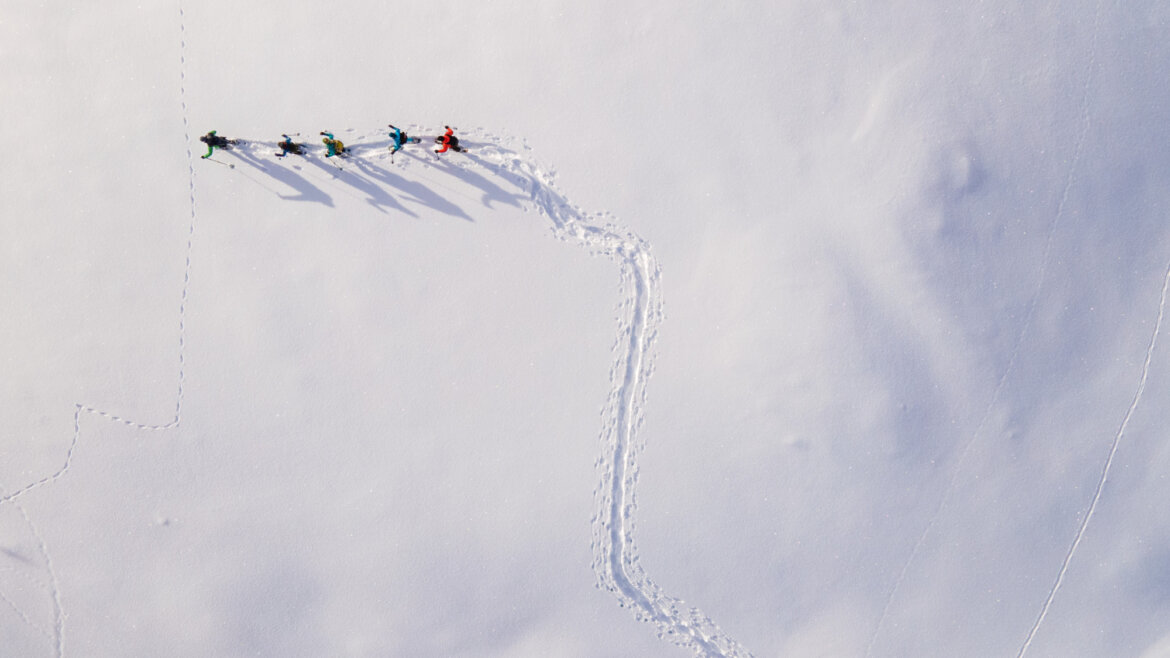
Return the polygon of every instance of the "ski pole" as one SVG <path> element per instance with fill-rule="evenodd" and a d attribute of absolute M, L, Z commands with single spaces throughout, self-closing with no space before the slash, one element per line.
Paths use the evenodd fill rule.
<path fill-rule="evenodd" d="M 234 169 L 236 165 L 217 160 L 212 158 L 202 158 L 205 160 L 218 164 L 229 167 L 230 169 Z"/>

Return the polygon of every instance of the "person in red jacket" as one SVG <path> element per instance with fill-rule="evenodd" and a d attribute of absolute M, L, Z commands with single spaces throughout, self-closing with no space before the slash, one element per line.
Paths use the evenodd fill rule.
<path fill-rule="evenodd" d="M 463 152 L 466 150 L 460 146 L 458 138 L 454 136 L 453 129 L 449 126 L 445 126 L 446 130 L 445 135 L 435 138 L 435 142 L 442 145 L 442 148 L 435 150 L 435 154 L 445 153 L 449 149 L 458 152 Z"/>

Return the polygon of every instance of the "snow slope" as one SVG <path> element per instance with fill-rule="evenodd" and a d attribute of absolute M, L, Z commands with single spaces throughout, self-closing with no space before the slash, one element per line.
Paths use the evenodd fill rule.
<path fill-rule="evenodd" d="M 25 577 L 32 582 L 45 577 L 51 584 L 26 591 L 27 601 L 5 600 L 21 619 L 30 648 L 47 638 L 60 654 L 70 633 L 85 652 L 114 653 L 126 646 L 140 622 L 151 627 L 144 637 L 137 637 L 129 644 L 145 654 L 163 649 L 175 641 L 198 652 L 205 642 L 197 635 L 183 642 L 183 633 L 198 633 L 198 627 L 173 628 L 174 620 L 190 621 L 201 608 L 215 627 L 228 631 L 218 651 L 274 650 L 308 655 L 343 650 L 365 654 L 479 652 L 511 638 L 475 638 L 481 631 L 465 628 L 424 631 L 420 637 L 363 637 L 370 630 L 335 630 L 322 636 L 286 634 L 284 625 L 307 599 L 327 603 L 324 607 L 355 605 L 353 587 L 336 588 L 346 577 L 336 573 L 326 588 L 317 583 L 319 566 L 293 560 L 286 566 L 279 557 L 286 549 L 296 553 L 315 543 L 298 535 L 253 543 L 258 527 L 266 534 L 275 532 L 270 523 L 290 522 L 302 531 L 306 526 L 330 529 L 323 553 L 336 557 L 349 550 L 376 551 L 386 545 L 364 541 L 348 548 L 333 543 L 346 527 L 378 522 L 418 537 L 424 545 L 449 544 L 452 555 L 440 559 L 434 568 L 443 571 L 470 558 L 492 582 L 511 569 L 506 563 L 526 564 L 524 553 L 498 555 L 504 563 L 485 568 L 492 561 L 477 551 L 492 553 L 490 536 L 512 522 L 530 523 L 553 511 L 536 502 L 522 502 L 535 492 L 517 495 L 514 487 L 528 481 L 524 474 L 532 460 L 516 462 L 514 453 L 532 453 L 527 439 L 535 429 L 527 426 L 520 442 L 499 454 L 484 448 L 477 460 L 463 439 L 446 448 L 413 447 L 422 454 L 412 454 L 409 442 L 442 440 L 450 434 L 479 433 L 465 423 L 492 427 L 482 439 L 492 439 L 523 415 L 484 389 L 500 391 L 500 381 L 508 383 L 505 399 L 516 394 L 517 367 L 533 367 L 552 358 L 571 384 L 571 398 L 580 397 L 579 384 L 589 378 L 554 348 L 558 340 L 532 336 L 536 328 L 555 329 L 555 319 L 545 312 L 524 322 L 524 317 L 547 305 L 522 282 L 548 268 L 539 257 L 515 259 L 519 268 L 496 270 L 460 281 L 471 270 L 467 262 L 491 263 L 497 249 L 526 250 L 534 239 L 532 227 L 502 227 L 497 238 L 460 247 L 444 240 L 423 240 L 443 247 L 443 256 L 436 255 L 427 271 L 402 270 L 402 263 L 427 262 L 405 258 L 386 269 L 380 264 L 394 249 L 356 256 L 343 249 L 351 240 L 385 239 L 370 222 L 372 212 L 423 221 L 426 231 L 435 231 L 437 222 L 475 223 L 470 213 L 498 215 L 498 208 L 511 208 L 514 214 L 527 207 L 544 214 L 557 236 L 628 264 L 627 282 L 635 291 L 619 313 L 639 317 L 623 321 L 618 343 L 619 365 L 641 357 L 651 339 L 643 297 L 652 285 L 652 258 L 637 238 L 600 225 L 588 224 L 589 218 L 557 194 L 549 174 L 520 154 L 497 146 L 498 137 L 476 142 L 474 133 L 463 142 L 474 151 L 460 163 L 432 160 L 425 147 L 410 149 L 398 156 L 398 165 L 387 164 L 386 139 L 373 144 L 376 133 L 350 138 L 351 159 L 329 164 L 320 154 L 278 163 L 272 154 L 276 146 L 253 141 L 215 158 L 232 187 L 255 182 L 254 191 L 267 205 L 289 203 L 294 198 L 327 208 L 327 218 L 336 211 L 356 213 L 358 226 L 337 235 L 335 227 L 321 233 L 322 224 L 308 227 L 308 234 L 289 239 L 287 234 L 307 230 L 286 225 L 289 213 L 243 230 L 253 232 L 249 239 L 235 234 L 228 243 L 240 245 L 266 244 L 266 249 L 245 246 L 238 262 L 232 264 L 229 244 L 218 244 L 216 265 L 211 289 L 234 289 L 232 294 L 188 314 L 193 238 L 181 260 L 184 264 L 178 316 L 179 334 L 177 388 L 174 420 L 154 425 L 85 404 L 76 405 L 74 433 L 61 468 L 4 496 L 4 502 L 19 513 L 25 527 L 13 526 L 28 541 L 11 555 L 23 562 Z M 90 573 L 105 574 L 94 583 L 73 576 L 75 606 L 114 609 L 117 622 L 80 616 L 66 634 L 66 615 L 56 583 L 59 574 L 70 568 L 51 558 L 48 545 L 65 545 L 110 533 L 111 520 L 92 518 L 86 509 L 54 514 L 54 526 L 67 532 L 46 543 L 25 511 L 27 498 L 37 499 L 45 487 L 64 497 L 55 504 L 68 509 L 67 501 L 87 489 L 117 489 L 106 478 L 115 473 L 134 492 L 143 493 L 149 503 L 122 501 L 118 510 L 127 518 L 126 536 L 143 532 L 141 519 L 152 519 L 147 526 L 171 535 L 187 536 L 162 543 L 201 543 L 185 527 L 198 536 L 208 532 L 220 538 L 202 552 L 199 570 L 205 570 L 208 562 L 219 565 L 207 574 L 229 573 L 252 553 L 263 567 L 258 574 L 250 572 L 243 597 L 275 598 L 278 610 L 270 616 L 245 609 L 228 620 L 215 620 L 215 604 L 207 605 L 198 588 L 185 581 L 187 565 L 153 537 L 143 544 L 103 541 L 106 547 L 79 560 Z M 249 374 L 237 371 L 238 365 L 269 351 L 276 351 L 275 362 L 285 361 L 281 354 L 295 353 L 281 384 L 271 379 L 279 373 L 254 373 L 252 385 L 268 391 L 240 404 L 250 413 L 225 413 L 226 418 L 255 415 L 266 419 L 264 429 L 248 428 L 238 421 L 217 428 L 221 411 L 234 403 L 222 399 L 208 420 L 215 438 L 204 438 L 198 402 L 183 404 L 191 397 L 184 392 L 191 386 L 209 386 L 203 375 L 188 375 L 188 363 L 201 363 L 199 341 L 187 339 L 187 326 L 201 326 L 208 332 L 231 330 L 241 338 L 221 337 L 212 341 L 216 357 L 202 357 L 229 369 L 217 380 L 212 376 L 210 389 L 231 389 L 231 382 Z M 443 541 L 433 532 L 419 532 L 434 508 L 440 509 L 438 527 L 447 527 L 453 517 L 476 516 L 474 500 L 480 498 L 488 546 L 467 547 L 466 542 L 480 534 L 470 528 Z M 388 407 L 381 412 L 347 413 L 319 400 L 319 389 L 340 376 L 351 386 L 361 385 L 361 400 L 340 402 L 366 406 L 379 399 Z M 128 445 L 114 446 L 98 458 L 85 456 L 110 428 L 129 432 L 190 435 L 174 442 L 131 440 Z M 615 366 L 611 375 L 612 398 L 622 406 L 616 417 L 639 413 L 635 393 L 641 385 L 627 377 L 623 366 Z M 606 433 L 622 435 L 606 439 L 611 451 L 600 462 L 629 461 L 634 438 L 629 427 L 617 428 L 620 418 L 609 420 Z M 203 215 L 231 217 L 238 198 L 225 206 L 198 203 L 194 194 L 188 236 L 195 236 Z M 461 466 L 473 474 L 457 491 L 438 496 L 448 503 L 425 500 L 446 488 L 434 481 L 445 482 L 453 465 L 474 459 L 475 464 Z M 394 310 L 404 300 L 416 307 L 424 297 L 429 311 L 422 319 L 410 323 Z M 559 375 L 529 377 L 543 389 L 524 393 L 522 399 L 556 400 L 547 388 Z M 108 591 L 109 579 L 119 569 L 107 561 L 114 557 L 144 575 L 122 575 L 117 594 Z M 476 320 L 500 303 L 508 309 L 508 322 L 477 324 Z M 234 437 L 279 434 L 281 426 L 290 434 L 288 442 L 272 436 L 246 448 L 236 444 Z M 530 650 L 561 652 L 572 638 L 558 633 L 549 640 L 553 645 L 538 644 Z M 628 479 L 623 478 L 607 493 L 599 494 L 599 501 L 627 498 Z M 382 298 L 388 309 L 357 307 L 351 300 L 356 288 L 365 300 Z M 386 485 L 392 511 L 376 512 L 377 489 Z M 637 591 L 642 583 L 633 583 L 620 567 L 616 577 L 628 591 Z M 599 522 L 615 527 L 628 523 L 624 518 L 600 520 L 608 513 L 608 506 L 598 512 Z M 372 433 L 387 439 L 375 446 L 352 438 Z M 365 555 L 346 564 L 352 574 L 354 567 L 380 562 Z M 412 280 L 438 271 L 437 283 L 420 286 Z M 121 460 L 144 461 L 142 471 L 128 472 Z M 377 616 L 377 606 L 368 602 L 358 608 L 363 616 Z M 556 275 L 559 284 L 573 291 L 575 276 Z M 198 472 L 200 464 L 217 463 L 214 478 Z M 310 245 L 316 255 L 289 251 L 292 244 Z M 445 273 L 442 263 L 455 260 L 460 276 Z M 612 562 L 611 558 L 599 540 L 597 562 Z M 313 611 L 314 627 L 324 623 L 329 611 Z M 419 557 L 409 562 L 408 572 L 425 566 L 428 559 Z M 441 407 L 442 400 L 461 411 L 452 418 Z M 594 363 L 602 366 L 607 359 L 604 351 L 594 350 Z M 476 470 L 483 461 L 497 473 L 492 477 Z M 574 292 L 575 304 L 585 303 L 592 294 Z M 246 544 L 241 548 L 230 538 L 241 530 Z M 458 350 L 450 348 L 453 332 L 464 346 Z M 551 612 L 543 605 L 527 614 L 547 615 Z M 384 313 L 398 319 L 385 326 L 380 318 Z M 540 482 L 551 473 L 547 467 L 535 474 Z M 237 343 L 252 357 L 232 353 Z M 574 338 L 583 334 L 579 325 L 567 333 Z M 385 380 L 386 369 L 404 374 Z M 323 501 L 290 503 L 305 496 Z M 438 472 L 419 469 L 426 463 L 433 463 Z M 272 495 L 284 502 L 274 506 L 266 499 Z M 350 501 L 338 511 L 337 496 Z M 127 588 L 137 591 L 135 596 L 119 596 Z M 566 516 L 584 518 L 584 508 Z M 386 466 L 401 461 L 400 473 Z M 503 487 L 498 497 L 491 496 L 492 487 Z M 617 515 L 627 516 L 626 499 Z M 292 518 L 287 517 L 289 504 L 296 506 Z M 251 521 L 240 517 L 254 514 L 262 518 Z M 320 304 L 310 313 L 305 304 Z M 477 369 L 488 374 L 482 377 L 473 376 Z M 562 408 L 573 407 L 572 401 L 563 401 Z M 402 248 L 416 251 L 417 242 Z M 485 341 L 494 349 L 483 353 Z M 259 270 L 268 275 L 242 274 Z M 289 467 L 300 475 L 289 478 Z M 557 524 L 549 519 L 541 529 Z M 259 281 L 260 291 L 248 290 Z M 396 538 L 392 545 L 398 547 L 404 540 Z M 203 509 L 210 498 L 212 510 Z M 400 435 L 409 443 L 393 440 Z M 223 270 L 234 274 L 223 279 Z M 475 580 L 467 575 L 457 580 Z"/>
<path fill-rule="evenodd" d="M 457 3 L 445 0 L 408 6 L 212 2 L 196 6 L 123 4 L 0 9 L 0 85 L 10 99 L 5 143 L 38 145 L 2 162 L 0 320 L 0 648 L 15 655 L 676 655 L 672 642 L 709 655 L 1164 655 L 1167 639 L 1166 393 L 1167 172 L 1166 11 L 1160 3 L 764 3 Z M 380 127 L 389 120 L 431 134 L 446 121 L 477 145 L 470 158 L 436 161 L 420 147 L 389 164 Z M 343 173 L 322 159 L 275 161 L 271 146 L 281 131 L 328 129 L 360 149 Z M 213 128 L 257 143 L 213 163 L 198 160 L 196 135 Z"/>

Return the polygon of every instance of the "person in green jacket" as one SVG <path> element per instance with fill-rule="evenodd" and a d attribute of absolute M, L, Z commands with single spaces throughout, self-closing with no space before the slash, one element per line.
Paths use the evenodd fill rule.
<path fill-rule="evenodd" d="M 230 140 L 224 137 L 216 135 L 217 131 L 213 130 L 200 138 L 201 141 L 208 145 L 208 153 L 200 157 L 204 159 L 210 158 L 215 148 L 221 148 L 225 150 L 231 150 L 231 145 L 239 142 L 241 140 Z"/>

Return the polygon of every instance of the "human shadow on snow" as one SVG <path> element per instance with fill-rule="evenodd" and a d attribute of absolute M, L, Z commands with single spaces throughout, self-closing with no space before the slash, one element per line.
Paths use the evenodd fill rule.
<path fill-rule="evenodd" d="M 354 162 L 362 171 L 371 177 L 379 180 L 407 195 L 407 199 L 453 217 L 463 219 L 470 222 L 475 222 L 462 208 L 441 196 L 420 182 L 409 180 L 377 165 L 366 159 L 358 159 Z"/>
<path fill-rule="evenodd" d="M 280 199 L 291 201 L 305 201 L 321 203 L 329 207 L 335 207 L 331 196 L 291 169 L 276 163 L 266 162 L 258 158 L 249 150 L 245 148 L 238 148 L 230 151 L 242 161 L 298 192 L 294 195 L 287 195 L 275 192 Z"/>
<path fill-rule="evenodd" d="M 310 156 L 307 161 L 332 177 L 353 187 L 366 195 L 365 200 L 380 212 L 387 213 L 387 207 L 417 218 L 418 215 L 401 204 L 382 187 L 377 184 L 358 175 L 352 171 L 353 167 L 348 165 L 356 165 L 358 169 L 363 169 L 363 161 L 355 158 L 342 159 L 338 165 L 329 164 L 315 157 Z"/>
<path fill-rule="evenodd" d="M 306 162 L 320 170 L 331 180 L 338 180 L 360 192 L 364 200 L 380 212 L 396 210 L 412 217 L 419 217 L 391 194 L 390 189 L 400 192 L 403 201 L 422 205 L 441 213 L 471 222 L 475 221 L 464 209 L 433 189 L 435 185 L 447 188 L 441 181 L 431 178 L 430 186 L 425 182 L 404 177 L 377 162 L 374 154 L 382 149 L 361 145 L 347 148 L 349 157 L 336 159 L 336 164 L 313 153 L 301 156 L 291 154 L 277 162 L 259 156 L 257 152 L 264 148 L 279 148 L 265 143 L 255 142 L 228 151 L 245 163 L 298 192 L 292 195 L 283 194 L 257 182 L 283 200 L 316 202 L 332 208 L 335 204 L 331 196 L 299 172 Z M 482 192 L 479 201 L 487 208 L 494 209 L 496 203 L 521 208 L 527 196 L 525 188 L 508 179 L 521 193 L 509 191 L 490 177 L 468 167 L 405 151 L 399 156 L 413 158 L 422 169 L 414 170 L 420 175 L 431 170 L 449 175 Z M 470 153 L 459 154 L 490 172 L 494 169 L 483 160 Z"/>
<path fill-rule="evenodd" d="M 456 165 L 449 162 L 440 160 L 435 166 L 436 169 L 453 176 L 470 185 L 483 191 L 481 201 L 486 208 L 493 209 L 493 201 L 519 208 L 523 207 L 521 201 L 525 196 L 519 194 L 508 192 L 493 181 L 476 171 L 469 168 Z M 461 154 L 486 170 L 492 170 L 490 166 L 471 152 Z"/>

